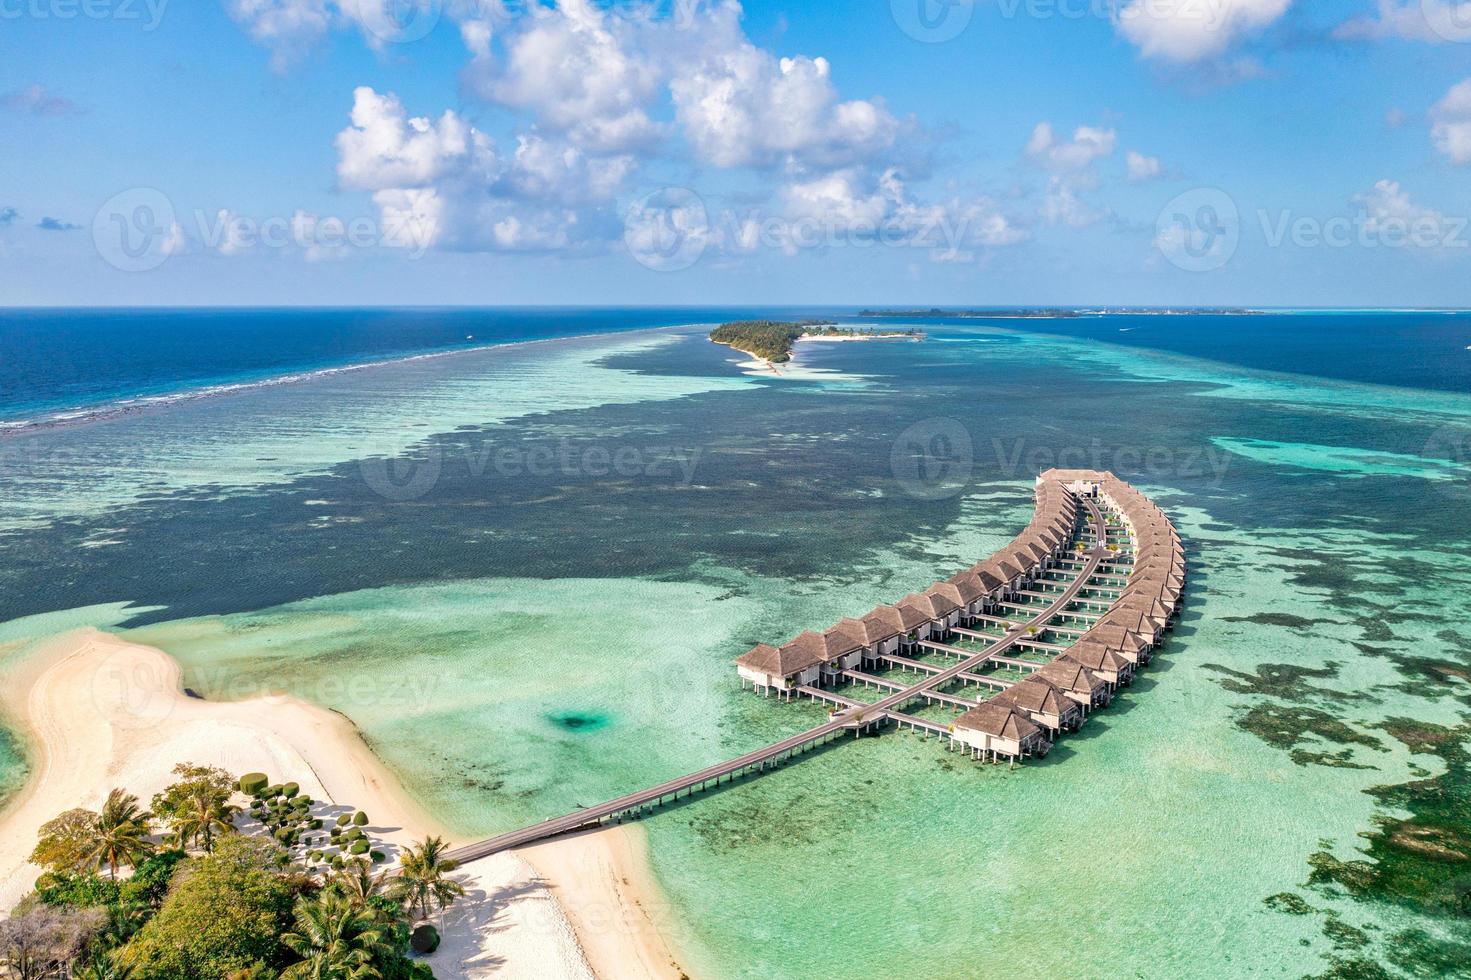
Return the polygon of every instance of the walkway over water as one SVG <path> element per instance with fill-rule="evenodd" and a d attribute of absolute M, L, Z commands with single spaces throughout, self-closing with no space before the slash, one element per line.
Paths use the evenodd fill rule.
<path fill-rule="evenodd" d="M 450 851 L 448 858 L 463 863 L 599 825 L 606 821 L 638 816 L 655 807 L 773 767 L 842 736 L 859 734 L 888 722 L 928 733 L 947 734 L 947 726 L 904 712 L 905 707 L 919 700 L 939 701 L 960 708 L 974 707 L 978 702 L 939 690 L 956 681 L 1011 687 L 1013 683 L 976 673 L 994 663 L 1038 671 L 1044 664 L 1005 655 L 1015 647 L 1042 635 L 1053 618 L 1079 615 L 1072 605 L 1101 567 L 1113 567 L 1118 556 L 1101 545 L 1064 563 L 1078 572 L 1069 583 L 1053 582 L 1061 591 L 1045 593 L 1046 606 L 1010 606 L 1028 614 L 1002 622 L 1008 629 L 1000 638 L 972 632 L 966 634 L 968 640 L 992 641 L 978 650 L 925 641 L 915 644 L 958 659 L 953 665 L 941 668 L 925 664 L 928 674 L 909 686 L 883 679 L 896 690 L 868 704 L 808 685 L 797 686 L 792 691 L 828 703 L 836 708 L 826 723 L 718 764 L 621 797 L 497 837 Z M 1084 540 L 1108 542 L 1108 526 L 1097 503 L 1087 495 L 1079 498 L 1085 517 Z M 841 672 L 862 682 L 882 679 L 848 670 Z"/>

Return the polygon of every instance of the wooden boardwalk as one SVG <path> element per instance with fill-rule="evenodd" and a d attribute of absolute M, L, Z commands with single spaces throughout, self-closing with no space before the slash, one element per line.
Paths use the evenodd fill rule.
<path fill-rule="evenodd" d="M 942 726 L 902 712 L 904 706 L 924 698 L 975 703 L 938 690 L 1001 657 L 1032 630 L 1040 634 L 1052 618 L 1062 615 L 1104 562 L 1115 557 L 1104 549 L 1093 549 L 1080 563 L 1079 575 L 1050 604 L 978 653 L 950 647 L 963 658 L 956 664 L 870 703 L 858 703 L 834 712 L 828 722 L 724 762 L 615 799 L 509 833 L 450 851 L 447 857 L 461 864 L 619 819 L 638 816 L 654 808 L 737 779 L 746 774 L 762 772 L 849 733 L 857 734 L 889 721 L 927 731 L 942 731 Z M 1104 537 L 1104 520 L 1095 501 L 1083 498 L 1088 520 L 1098 540 Z M 824 700 L 832 700 L 831 692 L 822 692 Z M 1035 668 L 1042 665 L 1019 661 Z"/>

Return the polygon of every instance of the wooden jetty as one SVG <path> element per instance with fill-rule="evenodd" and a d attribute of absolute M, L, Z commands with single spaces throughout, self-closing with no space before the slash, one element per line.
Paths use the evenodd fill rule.
<path fill-rule="evenodd" d="M 1186 571 L 1184 548 L 1168 519 L 1142 494 L 1109 472 L 1052 470 L 1038 477 L 1038 511 L 1031 526 L 1007 549 L 923 593 L 780 647 L 761 645 L 736 661 L 742 680 L 764 693 L 813 699 L 830 707 L 828 721 L 761 748 L 646 789 L 449 852 L 449 857 L 462 863 L 609 822 L 636 818 L 677 801 L 776 768 L 841 738 L 861 735 L 887 725 L 941 738 L 977 760 L 999 761 L 1046 755 L 1057 732 L 1057 716 L 1029 712 L 1044 701 L 1055 707 L 1061 697 L 1082 705 L 1081 712 L 1108 704 L 1115 684 L 1102 682 L 1072 651 L 1088 649 L 1090 662 L 1119 661 L 1102 636 L 1125 636 L 1148 647 L 1161 643 L 1183 600 Z M 905 710 L 919 701 L 964 712 L 951 723 L 931 721 Z M 823 683 L 858 683 L 883 692 L 871 703 L 828 689 Z M 1001 692 L 982 702 L 946 690 L 951 684 L 974 684 Z M 911 684 L 858 669 L 877 663 L 919 675 Z M 1027 675 L 1024 681 L 989 676 L 981 671 L 996 666 Z M 911 651 L 935 652 L 955 662 L 944 666 L 916 659 Z M 1030 660 L 1012 654 L 1025 648 L 1052 660 Z M 1002 628 L 999 636 L 974 629 L 979 623 Z M 984 646 L 974 650 L 949 642 L 952 637 Z M 1148 649 L 1132 652 L 1141 665 L 1148 662 Z"/>

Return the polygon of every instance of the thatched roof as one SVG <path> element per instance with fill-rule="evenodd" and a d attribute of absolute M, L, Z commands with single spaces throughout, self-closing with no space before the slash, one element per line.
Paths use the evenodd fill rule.
<path fill-rule="evenodd" d="M 1042 730 L 1021 711 L 1012 705 L 992 699 L 961 715 L 954 723 L 957 729 L 977 731 L 992 737 L 1004 738 L 1020 742 L 1039 736 Z"/>

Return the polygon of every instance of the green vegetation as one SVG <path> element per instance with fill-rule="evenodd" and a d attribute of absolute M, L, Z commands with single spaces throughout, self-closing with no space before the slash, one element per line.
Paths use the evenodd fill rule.
<path fill-rule="evenodd" d="M 169 825 L 171 842 L 180 847 L 198 846 L 207 852 L 212 850 L 216 836 L 234 833 L 234 819 L 241 809 L 231 803 L 237 781 L 220 769 L 179 764 L 172 770 L 180 780 L 153 798 L 153 812 Z"/>
<path fill-rule="evenodd" d="M 710 340 L 718 344 L 729 346 L 773 363 L 784 363 L 790 360 L 794 343 L 803 336 L 856 337 L 922 337 L 920 331 L 873 331 L 838 327 L 830 321 L 808 320 L 791 322 L 783 321 L 758 320 L 729 322 L 718 327 L 710 334 Z"/>
<path fill-rule="evenodd" d="M 233 837 L 220 840 L 212 853 L 190 863 L 179 876 L 158 912 L 120 953 L 119 962 L 132 970 L 135 980 L 208 980 L 261 963 L 279 960 L 279 940 L 289 919 L 293 898 L 292 883 L 280 873 L 281 853 L 266 840 Z"/>
<path fill-rule="evenodd" d="M 247 796 L 257 797 L 261 796 L 269 783 L 268 777 L 262 773 L 249 773 L 239 779 L 239 790 Z"/>
<path fill-rule="evenodd" d="M 393 884 L 393 893 L 405 906 L 418 909 L 421 918 L 428 918 L 431 903 L 442 911 L 464 894 L 464 887 L 447 877 L 459 866 L 444 856 L 446 849 L 442 838 L 434 837 L 423 842 L 419 847 L 410 849 L 402 858 L 400 874 Z"/>
<path fill-rule="evenodd" d="M 136 867 L 139 861 L 152 855 L 157 847 L 149 840 L 151 815 L 140 811 L 137 799 L 120 789 L 112 789 L 100 813 L 79 809 L 68 811 L 42 826 L 31 858 L 32 862 L 53 872 L 70 873 L 105 870 L 115 881 L 118 867 Z"/>
<path fill-rule="evenodd" d="M 111 791 L 100 813 L 78 809 L 63 814 L 43 826 L 33 855 L 46 869 L 31 892 L 0 925 L 0 976 L 42 980 L 433 980 L 433 970 L 408 958 L 418 922 L 435 909 L 442 911 L 466 893 L 450 876 L 457 866 L 444 858 L 444 841 L 433 837 L 407 852 L 404 874 L 392 877 L 373 871 L 388 858 L 360 828 L 370 822 L 361 810 L 343 814 L 331 834 L 336 853 L 328 853 L 321 818 L 310 815 L 313 801 L 292 784 L 272 785 L 262 773 L 237 780 L 217 769 L 180 764 L 174 771 L 179 780 L 153 799 L 161 825 L 122 789 Z M 253 790 L 250 813 L 260 824 L 243 821 L 233 794 L 245 785 Z M 418 938 L 424 956 L 439 945 L 439 932 L 431 927 Z M 181 849 L 160 850 L 159 835 Z"/>

